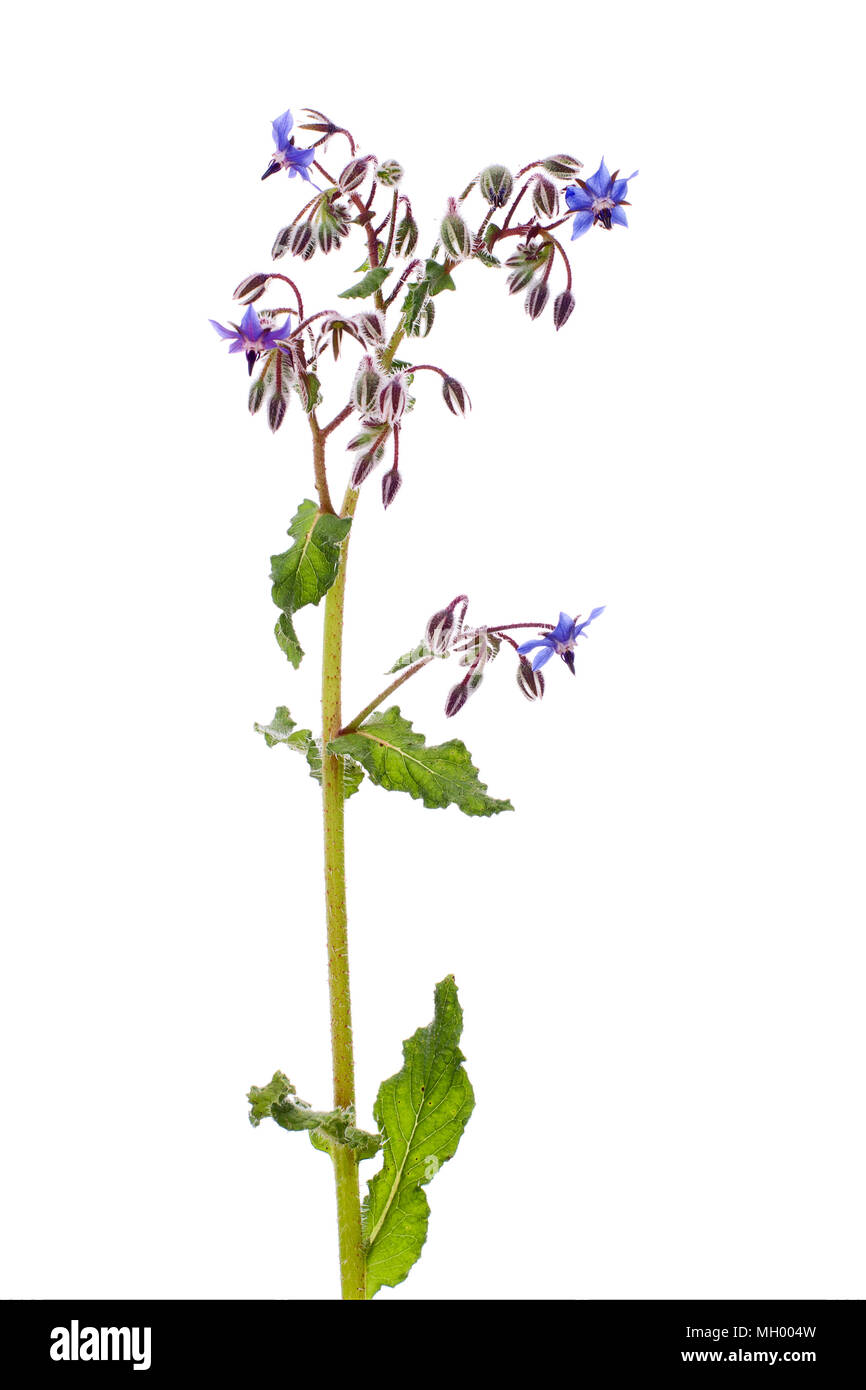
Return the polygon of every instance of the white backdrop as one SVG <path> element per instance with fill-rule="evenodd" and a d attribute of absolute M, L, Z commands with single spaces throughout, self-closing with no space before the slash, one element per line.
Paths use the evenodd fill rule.
<path fill-rule="evenodd" d="M 310 104 L 351 125 L 363 147 L 401 160 L 427 245 L 448 197 L 490 159 L 518 165 L 558 150 L 635 169 L 629 231 L 592 232 L 573 248 L 578 308 L 564 331 L 528 319 L 492 271 L 465 267 L 422 352 L 465 382 L 475 408 L 465 424 L 446 413 L 433 377 L 418 379 L 419 408 L 404 431 L 404 490 L 384 515 L 375 478 L 363 496 L 352 549 L 346 711 L 361 706 L 434 609 L 464 590 L 479 622 L 609 607 L 580 649 L 575 680 L 556 662 L 543 704 L 522 701 L 504 658 L 456 721 L 441 715 L 451 671 L 438 666 L 401 691 L 403 708 L 431 741 L 462 736 L 494 795 L 512 797 L 516 813 L 478 822 L 368 787 L 349 805 L 351 946 L 361 1122 L 408 1034 L 431 1017 L 433 982 L 454 971 L 466 1016 L 464 1047 L 478 1103 L 458 1156 L 432 1184 L 430 1241 L 408 1283 L 380 1297 L 863 1297 L 862 455 L 855 403 L 862 330 L 862 208 L 854 5 L 634 3 L 450 12 L 402 8 L 371 26 L 344 0 L 315 15 L 210 3 L 48 6 L 13 18 L 3 122 L 12 213 L 5 217 L 4 721 L 5 868 L 3 1285 L 5 1296 L 332 1297 L 337 1285 L 330 1165 L 301 1137 L 247 1125 L 245 1091 L 282 1067 L 309 1101 L 326 1104 L 330 1079 L 317 796 L 300 761 L 256 738 L 251 725 L 286 702 L 303 724 L 315 721 L 319 610 L 298 619 L 308 659 L 294 675 L 273 642 L 267 565 L 310 482 L 306 432 L 296 401 L 278 437 L 246 413 L 247 376 L 206 323 L 233 315 L 230 292 L 242 275 L 267 267 L 272 236 L 300 207 L 302 184 L 261 179 L 274 115 Z M 300 270 L 309 303 L 328 302 L 364 257 L 361 245 Z"/>

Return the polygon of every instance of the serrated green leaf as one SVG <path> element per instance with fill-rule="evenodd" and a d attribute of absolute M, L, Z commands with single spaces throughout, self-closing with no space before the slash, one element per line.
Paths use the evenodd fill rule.
<path fill-rule="evenodd" d="M 387 789 L 407 792 L 414 799 L 421 799 L 427 808 L 438 808 L 453 804 L 468 815 L 486 816 L 513 809 L 510 801 L 495 799 L 487 795 L 486 785 L 480 782 L 469 752 L 461 741 L 455 739 L 439 745 L 427 747 L 424 736 L 414 731 L 410 723 L 401 716 L 399 707 L 393 706 L 385 711 L 373 713 L 356 732 L 339 737 L 328 745 L 330 752 L 347 754 L 363 765 L 374 783 Z"/>
<path fill-rule="evenodd" d="M 443 265 L 432 259 L 427 259 L 425 266 L 425 277 L 431 296 L 435 296 L 444 290 L 455 290 L 456 286 L 450 274 Z"/>
<path fill-rule="evenodd" d="M 354 1150 L 357 1160 L 373 1157 L 381 1146 L 381 1136 L 368 1133 L 354 1127 L 354 1107 L 338 1108 L 328 1112 L 317 1112 L 297 1096 L 296 1089 L 282 1072 L 277 1071 L 270 1082 L 263 1088 L 252 1086 L 247 1097 L 251 1106 L 249 1118 L 253 1127 L 258 1127 L 263 1118 L 271 1118 L 281 1127 L 289 1131 L 309 1131 L 314 1147 L 330 1152 L 334 1141 Z"/>
<path fill-rule="evenodd" d="M 281 743 L 305 756 L 311 777 L 321 785 L 322 779 L 322 761 L 321 740 L 315 738 L 310 729 L 298 729 L 286 706 L 276 708 L 273 720 L 267 725 L 255 723 L 254 730 L 264 736 L 267 746 L 272 747 Z M 344 796 L 346 800 L 358 790 L 365 776 L 363 767 L 349 756 L 343 754 L 344 776 Z"/>
<path fill-rule="evenodd" d="M 303 655 L 292 621 L 293 614 L 306 605 L 319 603 L 333 583 L 338 571 L 341 545 L 351 527 L 351 518 L 340 518 L 328 513 L 322 513 L 313 501 L 306 499 L 301 504 L 289 527 L 288 533 L 294 542 L 290 549 L 271 558 L 272 597 L 277 606 L 282 609 L 285 622 L 281 619 L 275 631 L 278 643 L 296 668 Z"/>
<path fill-rule="evenodd" d="M 353 299 L 370 297 L 378 291 L 386 278 L 391 272 L 392 268 L 379 266 L 368 271 L 361 281 L 340 293 L 337 297 Z"/>
<path fill-rule="evenodd" d="M 458 1046 L 462 1030 L 462 1012 L 453 975 L 447 977 L 435 987 L 434 1021 L 404 1042 L 402 1070 L 381 1084 L 374 1107 L 374 1117 L 384 1137 L 382 1168 L 370 1181 L 361 1216 L 367 1264 L 367 1297 L 371 1299 L 382 1285 L 394 1286 L 404 1280 L 420 1254 L 427 1235 L 430 1208 L 422 1187 L 431 1181 L 442 1164 L 452 1158 L 474 1106 L 474 1093 L 463 1065 L 464 1057 Z"/>
<path fill-rule="evenodd" d="M 395 663 L 386 674 L 395 673 L 424 658 L 433 655 L 426 643 L 422 641 L 410 651 L 399 657 Z"/>

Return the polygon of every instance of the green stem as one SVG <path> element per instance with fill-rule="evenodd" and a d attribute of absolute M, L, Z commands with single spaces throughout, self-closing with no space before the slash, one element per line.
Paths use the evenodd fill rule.
<path fill-rule="evenodd" d="M 334 1106 L 355 1106 L 355 1094 L 347 926 L 344 830 L 344 767 L 342 759 L 327 752 L 328 743 L 337 737 L 341 726 L 342 642 L 348 539 L 343 542 L 337 578 L 326 596 L 322 672 L 323 760 L 322 774 L 328 966 L 333 1073 Z M 342 1295 L 346 1300 L 362 1300 L 366 1296 L 364 1251 L 362 1237 L 358 1166 L 354 1153 L 342 1145 L 334 1145 L 332 1150 L 337 1196 Z M 353 516 L 359 493 L 350 489 L 344 501 L 343 516 Z"/>
<path fill-rule="evenodd" d="M 433 659 L 432 655 L 423 658 L 406 670 L 381 692 L 352 720 L 340 731 L 344 735 L 354 733 L 368 716 L 377 709 L 384 699 L 425 666 Z"/>

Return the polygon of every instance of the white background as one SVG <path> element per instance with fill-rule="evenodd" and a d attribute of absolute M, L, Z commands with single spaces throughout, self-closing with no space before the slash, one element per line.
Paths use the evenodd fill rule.
<path fill-rule="evenodd" d="M 565 330 L 529 320 L 492 271 L 466 266 L 422 352 L 465 381 L 475 408 L 465 424 L 446 413 L 433 377 L 419 378 L 417 411 L 404 430 L 404 490 L 384 515 L 375 478 L 363 496 L 352 548 L 346 710 L 361 706 L 436 607 L 464 589 L 478 621 L 537 619 L 608 604 L 579 653 L 577 679 L 555 664 L 541 706 L 521 700 L 505 655 L 457 721 L 441 715 L 451 671 L 438 666 L 401 692 L 403 708 L 431 740 L 464 737 L 492 793 L 513 798 L 516 814 L 474 821 L 368 787 L 348 806 L 353 983 L 361 1121 L 368 1123 L 377 1082 L 399 1067 L 401 1040 L 431 1016 L 433 982 L 454 971 L 466 1014 L 464 1046 L 478 1102 L 459 1154 L 431 1186 L 431 1238 L 408 1283 L 380 1297 L 863 1297 L 863 465 L 855 393 L 862 380 L 862 153 L 854 5 L 757 3 L 399 9 L 369 25 L 362 6 L 247 6 L 48 4 L 7 20 L 5 288 L 4 675 L 3 1294 L 332 1297 L 337 1288 L 331 1171 L 303 1137 L 247 1125 L 244 1091 L 283 1067 L 308 1101 L 326 1104 L 330 1079 L 317 794 L 300 761 L 256 738 L 251 725 L 285 702 L 303 724 L 315 721 L 320 609 L 298 619 L 308 661 L 294 675 L 273 642 L 267 565 L 309 484 L 308 439 L 296 401 L 278 437 L 246 413 L 247 375 L 206 323 L 234 316 L 229 294 L 242 275 L 267 267 L 272 236 L 297 211 L 304 187 L 279 176 L 261 184 L 275 115 L 315 105 L 354 128 L 362 148 L 401 159 L 427 246 L 448 197 L 490 159 L 518 165 L 562 149 L 638 176 L 628 231 L 592 232 L 573 247 L 578 308 Z M 299 270 L 310 304 L 331 304 L 365 254 L 361 244 Z M 345 388 L 325 382 L 334 411 Z"/>

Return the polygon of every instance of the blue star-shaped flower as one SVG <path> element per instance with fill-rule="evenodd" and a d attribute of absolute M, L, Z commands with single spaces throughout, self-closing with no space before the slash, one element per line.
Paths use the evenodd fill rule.
<path fill-rule="evenodd" d="M 574 659 L 574 651 L 577 639 L 584 629 L 603 612 L 605 605 L 594 609 L 586 620 L 580 622 L 562 611 L 559 616 L 559 621 L 555 628 L 536 639 L 525 642 L 518 647 L 519 654 L 524 655 L 534 649 L 539 648 L 532 660 L 532 670 L 537 671 L 555 654 L 561 656 L 571 673 L 575 674 Z"/>
<path fill-rule="evenodd" d="M 272 327 L 269 317 L 263 325 L 254 306 L 250 303 L 239 325 L 231 324 L 228 328 L 213 320 L 208 320 L 222 339 L 231 340 L 230 353 L 245 352 L 250 376 L 257 357 L 261 352 L 273 349 L 288 337 L 290 332 L 291 316 L 287 318 L 285 324 L 278 330 Z"/>
<path fill-rule="evenodd" d="M 578 186 L 570 186 L 565 191 L 565 200 L 568 208 L 576 213 L 573 226 L 572 241 L 582 235 L 597 222 L 609 231 L 613 225 L 628 227 L 626 215 L 621 206 L 626 202 L 629 181 L 637 175 L 637 170 L 626 178 L 617 178 L 618 170 L 610 176 L 603 157 L 599 169 L 586 181 L 578 180 Z"/>
<path fill-rule="evenodd" d="M 282 169 L 287 169 L 290 178 L 300 175 L 305 181 L 312 182 L 308 170 L 315 158 L 315 148 L 301 149 L 294 146 L 294 137 L 290 137 L 290 132 L 293 126 L 293 118 L 290 110 L 286 110 L 272 122 L 273 137 L 276 149 L 268 168 L 262 176 L 263 180 Z"/>

